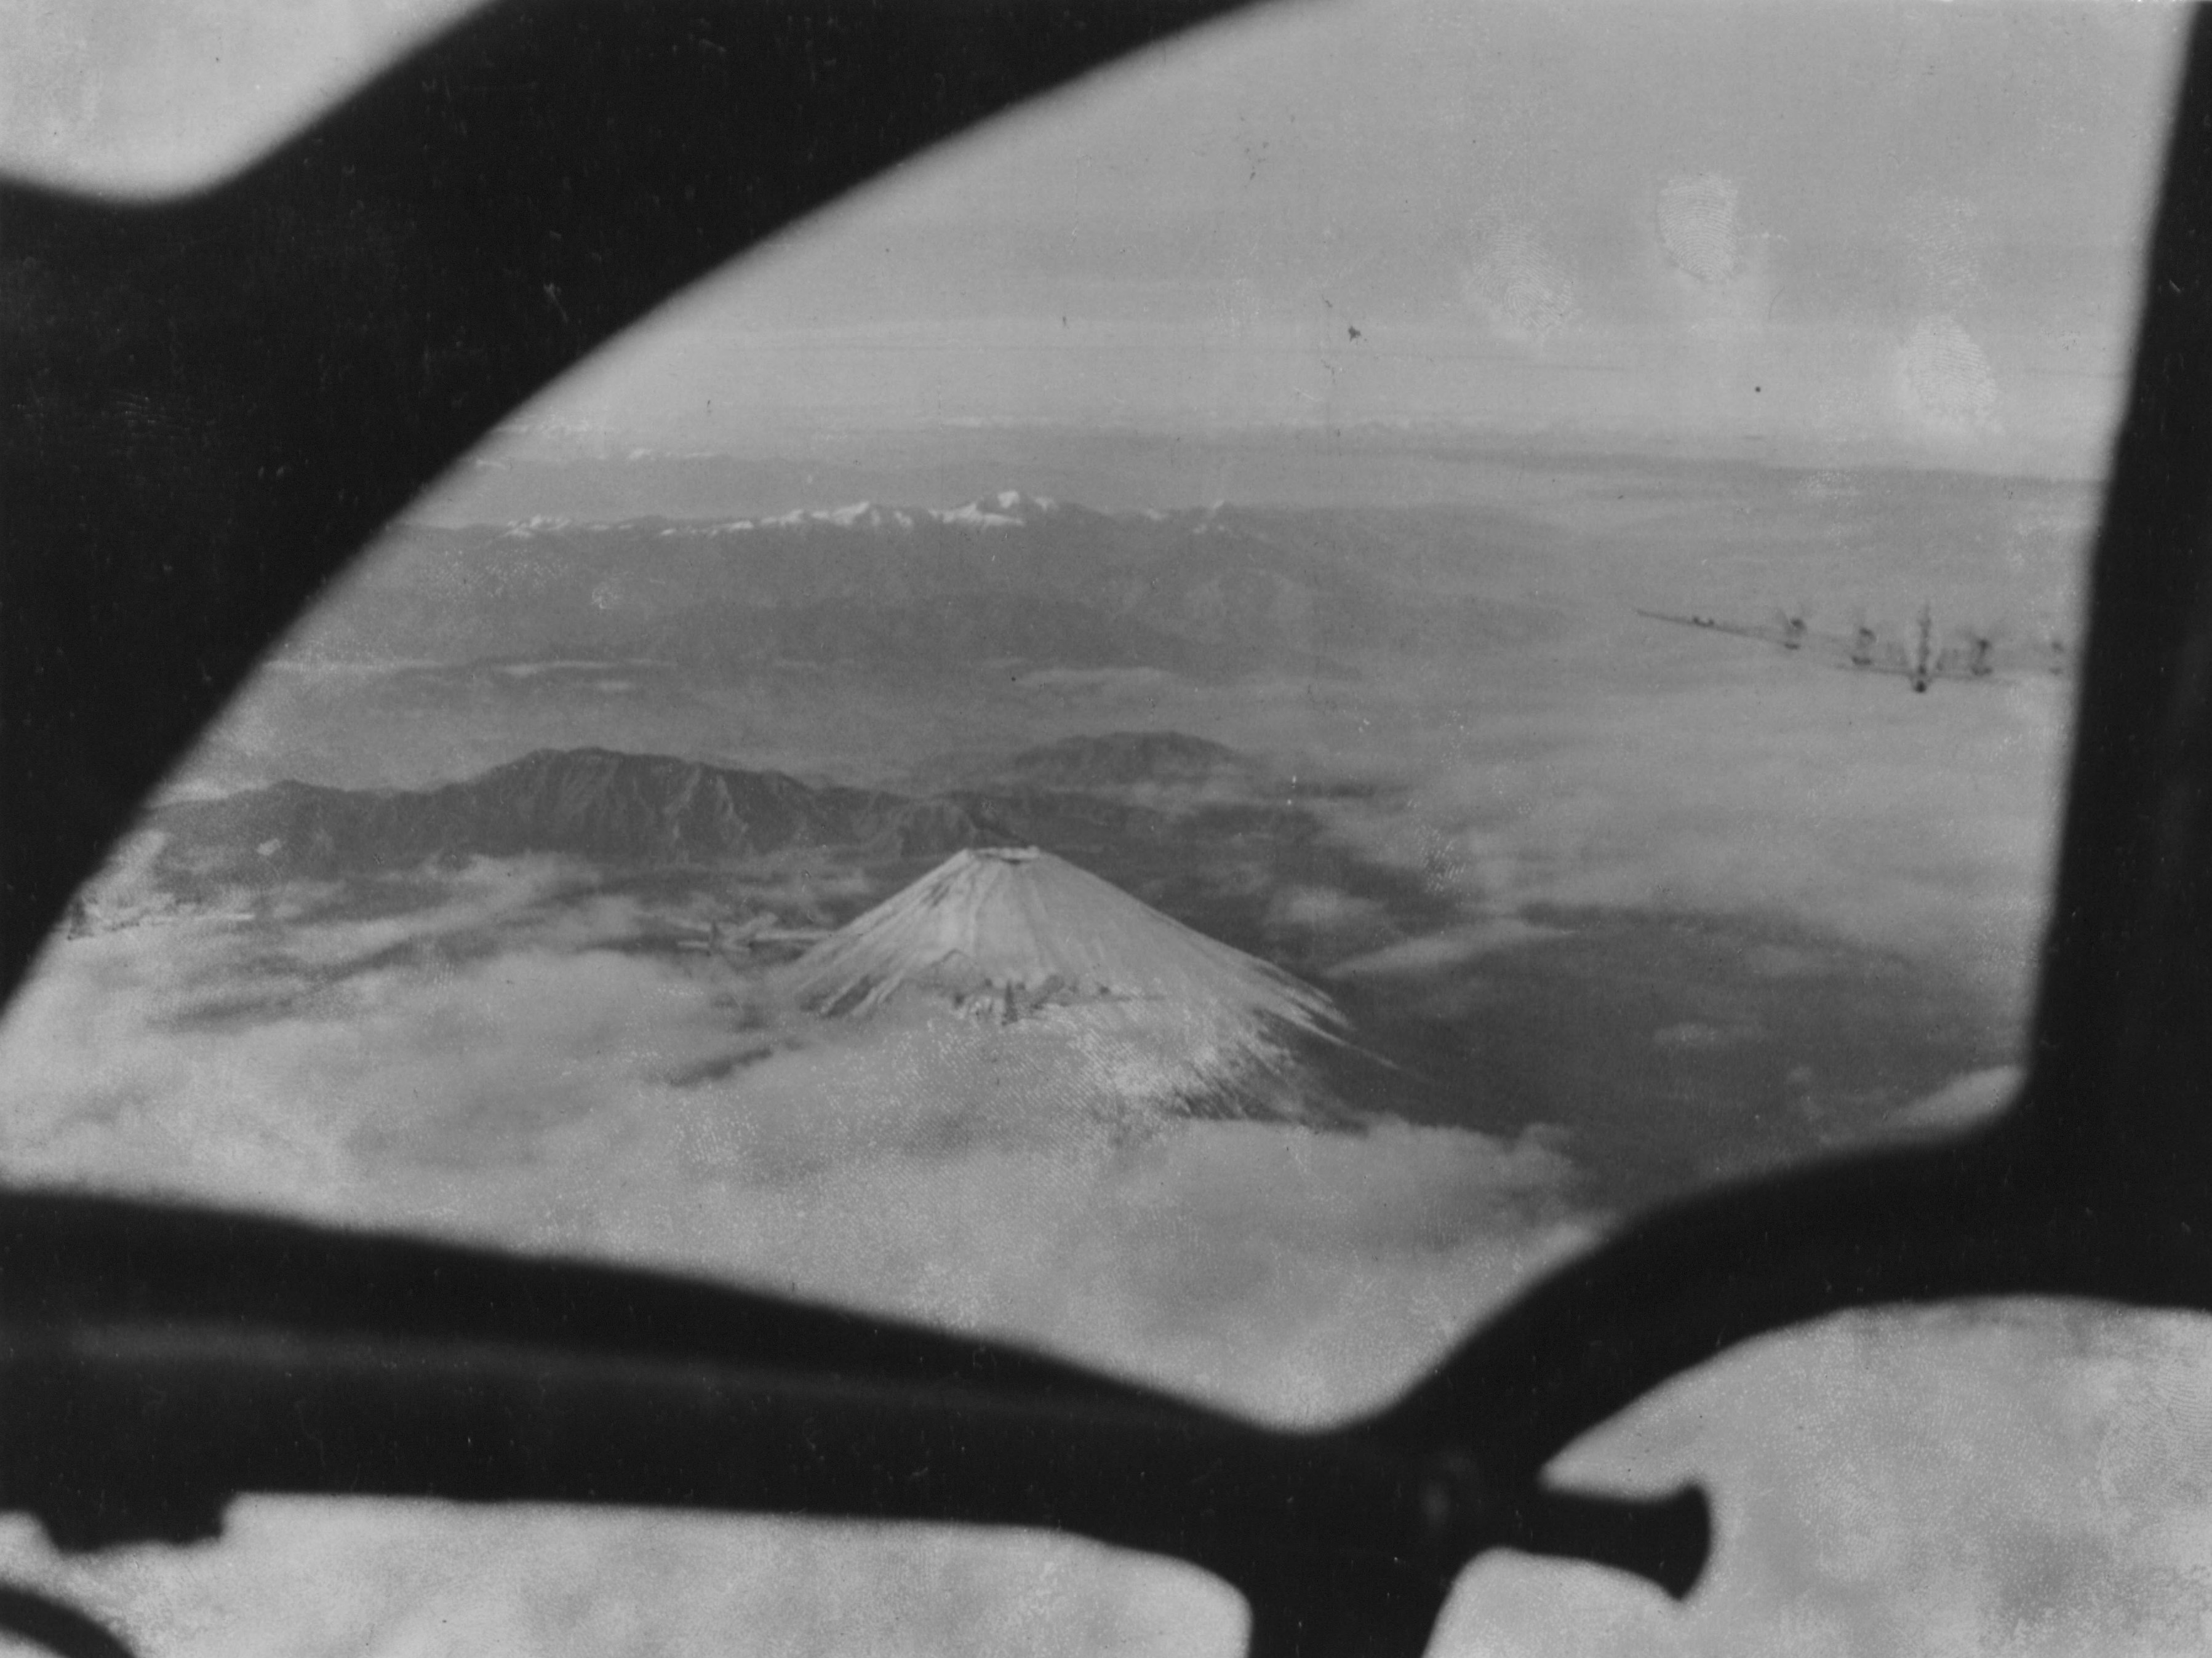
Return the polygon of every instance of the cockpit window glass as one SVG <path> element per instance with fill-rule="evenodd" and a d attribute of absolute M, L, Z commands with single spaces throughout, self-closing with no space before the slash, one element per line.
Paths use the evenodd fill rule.
<path fill-rule="evenodd" d="M 2159 1652 L 2188 1646 L 2212 1608 L 2199 1564 L 2207 1509 L 2203 1460 L 2212 1435 L 2212 1335 L 2201 1316 L 2142 1315 L 2041 1303 L 1852 1315 L 1753 1345 L 1661 1390 L 1561 1461 L 1562 1479 L 1650 1491 L 1688 1474 L 1711 1481 L 1719 1503 L 1713 1575 L 1682 1609 L 1611 1575 L 1494 1555 L 1464 1575 L 1431 1649 L 1436 1653 L 1592 1654 L 1806 1652 L 1929 1658 L 1961 1652 Z"/>
<path fill-rule="evenodd" d="M 480 6 L 482 0 L 289 0 L 279 6 L 246 0 L 5 0 L 0 12 L 0 174 L 80 190 L 142 195 L 203 186 L 251 160 L 433 33 Z"/>
<path fill-rule="evenodd" d="M 420 503 L 275 654 L 79 901 L 0 1034 L 8 1176 L 190 1197 L 685 1269 L 1036 1343 L 1277 1421 L 1321 1423 L 1383 1401 L 1487 1310 L 1633 1212 L 1723 1180 L 1986 1121 L 2017 1085 L 2073 695 L 2083 560 L 2124 378 L 2182 14 L 2120 5 L 1343 3 L 1260 15 L 1174 45 L 905 167 L 695 292 L 522 411 Z M 2163 1564 L 2207 1511 L 2112 1424 L 2142 1406 L 2188 1442 L 2190 1323 L 2014 1309 L 1827 1326 L 1669 1393 L 1584 1452 L 1626 1482 L 1712 1470 L 1728 1568 L 1694 1650 L 2122 1650 L 2150 1615 L 2196 1616 L 2196 1581 Z M 1441 1639 L 1521 1652 L 1664 1649 L 1668 1611 L 1615 1608 L 1566 1568 L 1486 1564 Z M 1951 1433 L 1991 1381 L 2057 1473 L 2014 1479 L 1984 1425 Z M 967 1570 L 1000 1611 L 1081 1554 Z M 1938 1556 L 1917 1543 L 2014 1497 L 2026 1518 Z M 1138 1644 L 1150 1613 L 1093 1612 L 1091 1645 Z M 598 1572 L 617 1533 L 584 1528 L 557 1545 Z M 1820 1445 L 1806 1451 L 1782 1395 L 1819 1404 Z M 2091 1560 L 2045 1596 L 2021 1562 Z M 860 1624 L 805 1650 L 901 1644 Z M 1972 1448 L 1954 1485 L 1927 1473 L 1943 1446 Z"/>

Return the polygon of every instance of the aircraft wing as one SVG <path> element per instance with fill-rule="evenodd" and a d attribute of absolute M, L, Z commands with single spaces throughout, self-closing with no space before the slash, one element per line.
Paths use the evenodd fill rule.
<path fill-rule="evenodd" d="M 1664 612 L 1638 608 L 1636 613 L 1644 617 L 1706 632 L 1754 640 L 1805 654 L 1839 667 L 1907 678 L 1923 684 L 1936 678 L 1964 682 L 2039 674 L 2063 674 L 2070 670 L 2070 654 L 2064 641 L 2056 637 L 2040 640 L 2003 639 L 1963 632 L 1924 659 L 1902 639 L 1880 637 L 1869 627 L 1847 635 L 1815 630 L 1785 615 L 1772 623 L 1747 623 L 1698 613 Z"/>
<path fill-rule="evenodd" d="M 1953 641 L 1937 653 L 1929 669 L 1933 677 L 1960 680 L 2018 677 L 2039 675 L 2063 676 L 2071 670 L 2071 654 L 2063 641 L 2056 637 L 2035 641 L 1992 640 L 1984 636 L 1973 636 Z"/>
<path fill-rule="evenodd" d="M 1868 645 L 1855 647 L 1840 665 L 1863 671 L 1912 677 L 1916 672 L 1911 653 L 1905 644 L 1897 640 L 1877 640 Z"/>
<path fill-rule="evenodd" d="M 1641 616 L 1711 633 L 1755 640 L 1790 650 L 1800 650 L 1850 665 L 1856 642 L 1851 637 L 1814 630 L 1788 617 L 1765 623 L 1728 620 L 1702 614 L 1662 612 L 1638 608 L 1635 613 Z"/>
<path fill-rule="evenodd" d="M 1957 683 L 2008 682 L 2034 674 L 2062 674 L 2068 671 L 2068 657 L 2063 642 L 2056 641 L 2039 646 L 1992 646 L 1984 639 L 1955 643 L 1931 654 L 1923 666 L 1917 665 L 1914 653 L 1900 640 L 1881 640 L 1853 647 L 1840 665 L 1862 671 L 1887 674 L 1910 679 L 1922 685 L 1937 679 Z"/>
<path fill-rule="evenodd" d="M 1785 629 L 1778 625 L 1746 623 L 1727 621 L 1700 614 L 1662 612 L 1640 609 L 1635 613 L 1646 618 L 1716 633 L 1760 640 L 1777 644 L 1784 643 Z"/>

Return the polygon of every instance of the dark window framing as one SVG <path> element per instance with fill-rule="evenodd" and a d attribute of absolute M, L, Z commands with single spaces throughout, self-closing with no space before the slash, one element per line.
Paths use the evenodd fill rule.
<path fill-rule="evenodd" d="M 1265 1654 L 1418 1652 L 1460 1567 L 1493 1546 L 1602 1559 L 1686 1594 L 1709 1541 L 1702 1494 L 1634 1501 L 1555 1491 L 1540 1477 L 1557 1451 L 1659 1383 L 1750 1337 L 1848 1307 L 2020 1293 L 2212 1310 L 2212 27 L 2193 19 L 2144 284 L 2136 361 L 2096 547 L 2070 790 L 2023 1093 L 1992 1127 L 1946 1145 L 1862 1157 L 1703 1195 L 1637 1222 L 1505 1308 L 1378 1417 L 1322 1433 L 1283 1434 L 1005 1347 L 657 1275 L 62 1193 L 14 1191 L 0 1206 L 0 1506 L 35 1513 L 63 1546 L 210 1535 L 231 1496 L 250 1491 L 617 1503 L 1051 1527 L 1195 1561 L 1242 1588 Z M 668 295 L 799 216 L 928 143 L 1237 0 L 636 0 L 619 7 L 508 0 L 434 43 L 239 178 L 187 199 L 131 206 L 0 185 L 0 993 L 14 989 L 63 907 L 147 793 L 277 635 L 387 519 L 513 406 Z M 19 1591 L 0 1590 L 0 1623 L 67 1652 L 113 1651 L 90 1624 Z"/>

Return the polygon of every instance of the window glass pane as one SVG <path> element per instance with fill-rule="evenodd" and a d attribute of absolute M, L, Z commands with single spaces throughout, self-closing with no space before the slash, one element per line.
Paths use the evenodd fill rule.
<path fill-rule="evenodd" d="M 1267 14 L 1170 47 L 901 171 L 681 301 L 515 417 L 407 517 L 271 659 L 76 907 L 0 1033 L 0 1163 L 10 1178 L 195 1197 L 689 1269 L 1036 1343 L 1278 1421 L 1322 1422 L 1382 1401 L 1504 1297 L 1642 1208 L 1720 1180 L 1984 1121 L 2016 1083 L 2061 786 L 2084 552 L 2119 396 L 2181 14 L 2124 5 L 1352 3 Z M 2082 1315 L 2077 1349 L 1964 1312 L 1936 1357 L 1878 1321 L 1831 1334 L 1900 1400 L 2019 1361 L 2019 1410 L 2066 1412 L 2083 1364 L 2124 1392 L 2135 1327 Z M 1820 1496 L 1752 1395 L 1716 1382 L 1710 1428 L 1658 1407 L 1635 1429 L 1817 1530 Z M 1872 1653 L 1895 1626 L 1820 1597 L 1740 1527 L 1722 1539 L 1766 1578 L 1709 1613 Z M 1500 1566 L 1468 1629 L 1548 1651 L 1547 1578 Z M 482 1518 L 483 1549 L 628 1560 L 629 1529 Z M 2033 1650 L 2064 1651 L 2124 1577 L 2083 1571 L 2077 1609 L 2003 1625 Z M 1874 1483 L 1919 1480 L 1924 1424 L 1837 1455 Z M 131 1608 L 171 1593 L 153 1569 L 84 1579 Z M 210 1558 L 282 1563 L 258 1518 Z M 1143 1643 L 1121 1612 L 1082 1614 L 1093 1644 Z M 839 1623 L 823 1650 L 908 1640 Z M 2051 1442 L 2056 1469 L 2089 1455 L 2078 1423 Z"/>
<path fill-rule="evenodd" d="M 358 86 L 398 56 L 478 3 L 478 0 L 289 0 L 279 6 L 244 0 L 3 0 L 0 13 L 0 174 L 79 189 L 143 193 L 204 185 L 244 163 Z"/>
<path fill-rule="evenodd" d="M 97 1615 L 143 1652 L 187 1658 L 337 1658 L 337 1655 L 468 1655 L 468 1658 L 627 1658 L 736 1650 L 829 1658 L 836 1654 L 1023 1655 L 1045 1651 L 1226 1658 L 1241 1650 L 1244 1614 L 1235 1594 L 1195 1569 L 1056 1538 L 915 1527 L 880 1528 L 805 1522 L 410 1503 L 335 1503 L 258 1500 L 236 1505 L 221 1546 L 58 1558 L 27 1524 L 0 1528 L 0 1570 Z"/>
<path fill-rule="evenodd" d="M 2041 1305 L 1987 1304 L 1928 1313 L 1858 1315 L 1757 1344 L 1668 1388 L 1562 1460 L 1574 1478 L 1655 1490 L 1695 1473 L 1713 1481 L 1718 1544 L 1711 1577 L 1680 1611 L 1631 1582 L 1595 1570 L 1498 1556 L 1477 1566 L 1461 1583 L 1433 1649 L 1437 1653 L 1629 1655 L 1880 1654 L 1913 1658 L 1969 1652 L 2033 1655 L 2183 1652 L 2201 1644 L 2212 1607 L 2205 1567 L 2212 1336 L 2202 1318 Z"/>

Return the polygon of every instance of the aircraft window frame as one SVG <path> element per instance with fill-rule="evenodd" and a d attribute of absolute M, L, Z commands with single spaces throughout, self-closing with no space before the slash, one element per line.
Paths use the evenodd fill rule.
<path fill-rule="evenodd" d="M 1632 1223 L 1495 1315 L 1383 1412 L 1322 1433 L 1281 1433 L 1009 1348 L 669 1277 L 68 1193 L 14 1191 L 0 1200 L 0 1383 L 14 1419 L 0 1448 L 0 1506 L 33 1512 L 64 1547 L 204 1537 L 246 1490 L 600 1502 L 1048 1526 L 1196 1562 L 1245 1593 L 1255 1655 L 1419 1652 L 1461 1567 L 1495 1546 L 1605 1561 L 1687 1594 L 1711 1542 L 1702 1493 L 1630 1500 L 1555 1490 L 1542 1475 L 1558 1450 L 1661 1382 L 1754 1335 L 1851 1306 L 2027 1293 L 2212 1311 L 2212 1209 L 2198 1181 L 2212 1134 L 2212 635 L 2205 447 L 2212 434 L 2212 22 L 2191 19 L 2125 410 L 2096 549 L 2061 856 L 2022 1096 L 1991 1127 L 1948 1144 L 1858 1157 L 1701 1195 Z M 0 787 L 14 803 L 0 920 L 0 993 L 11 992 L 67 900 L 167 766 L 276 635 L 380 525 L 513 404 L 665 296 L 818 203 L 974 119 L 1231 5 L 1224 0 L 872 9 L 837 1 L 722 8 L 666 2 L 625 9 L 506 5 L 465 21 L 239 179 L 183 202 L 119 208 L 21 186 L 0 187 L 0 363 L 11 386 L 0 479 L 12 544 L 0 582 Z M 585 99 L 585 129 L 628 111 L 641 137 L 579 190 L 561 181 L 569 143 L 515 88 Z M 0 1594 L 0 1625 L 63 1651 L 106 1651 L 60 1609 Z M 363 323 L 419 308 L 420 337 L 396 342 Z M 933 1479 L 891 1489 L 893 1453 L 923 1455 Z M 317 1424 L 313 1455 L 268 1425 L 288 1412 Z M 207 354 L 246 337 L 264 343 L 246 362 L 216 365 Z"/>

